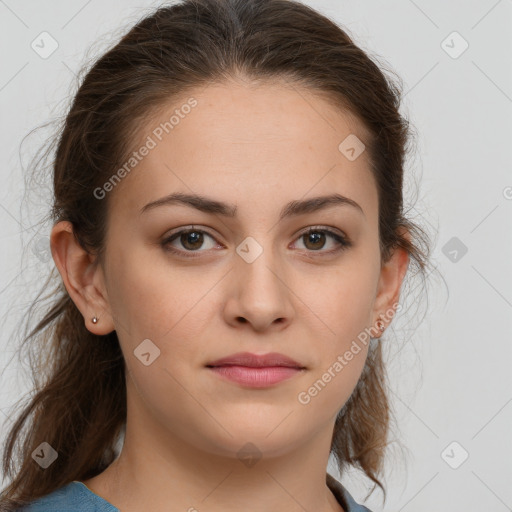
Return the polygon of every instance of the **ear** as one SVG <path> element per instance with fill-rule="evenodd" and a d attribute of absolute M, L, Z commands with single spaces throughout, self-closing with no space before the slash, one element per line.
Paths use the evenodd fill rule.
<path fill-rule="evenodd" d="M 382 265 L 378 285 L 376 299 L 374 304 L 372 325 L 378 325 L 381 321 L 386 328 L 391 322 L 396 312 L 400 297 L 400 289 L 409 264 L 409 253 L 404 249 L 400 248 L 396 248 L 387 262 Z M 403 237 L 407 238 L 410 242 L 411 238 L 410 233 L 404 228 L 401 232 Z M 380 337 L 383 333 L 378 329 L 374 329 L 379 333 L 374 337 Z"/>
<path fill-rule="evenodd" d="M 62 220 L 53 226 L 50 238 L 50 245 L 53 258 L 62 278 L 64 284 L 72 300 L 83 315 L 86 328 L 95 335 L 106 335 L 115 329 L 106 291 L 103 272 L 101 265 L 96 264 L 94 256 L 86 252 L 80 245 L 74 236 L 72 223 Z M 92 317 L 97 317 L 98 323 L 92 323 Z"/>

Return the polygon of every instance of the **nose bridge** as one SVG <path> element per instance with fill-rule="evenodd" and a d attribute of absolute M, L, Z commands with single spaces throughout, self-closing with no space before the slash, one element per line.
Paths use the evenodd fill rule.
<path fill-rule="evenodd" d="M 279 251 L 275 249 L 272 240 L 272 236 L 269 232 L 265 234 L 260 234 L 253 236 L 248 236 L 237 246 L 236 251 L 238 256 L 237 267 L 240 271 L 240 275 L 244 281 L 250 280 L 257 283 L 261 282 L 267 285 L 275 280 L 280 281 L 275 274 L 277 269 L 283 268 L 279 261 Z"/>
<path fill-rule="evenodd" d="M 235 279 L 239 289 L 237 294 L 241 301 L 243 309 L 250 315 L 251 311 L 264 311 L 277 317 L 284 316 L 286 311 L 289 300 L 286 283 L 285 266 L 280 259 L 280 252 L 274 245 L 272 241 L 273 237 L 271 232 L 247 237 L 236 247 L 237 257 L 235 267 Z"/>

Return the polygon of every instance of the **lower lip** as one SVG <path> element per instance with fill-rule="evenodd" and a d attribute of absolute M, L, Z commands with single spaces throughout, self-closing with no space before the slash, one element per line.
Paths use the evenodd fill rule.
<path fill-rule="evenodd" d="M 267 387 L 293 377 L 302 371 L 300 368 L 283 367 L 279 366 L 275 367 L 265 367 L 259 368 L 231 365 L 227 366 L 211 367 L 209 369 L 221 376 L 227 379 L 249 387 L 262 388 Z"/>

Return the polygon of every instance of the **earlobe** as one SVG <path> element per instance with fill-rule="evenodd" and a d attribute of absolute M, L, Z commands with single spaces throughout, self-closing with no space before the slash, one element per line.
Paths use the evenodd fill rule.
<path fill-rule="evenodd" d="M 380 274 L 377 294 L 374 306 L 374 319 L 380 328 L 381 324 L 385 328 L 380 330 L 382 331 L 390 324 L 396 312 L 399 302 L 401 286 L 408 268 L 409 260 L 409 253 L 404 248 L 397 248 L 387 262 L 382 266 Z"/>
<path fill-rule="evenodd" d="M 84 318 L 86 328 L 94 334 L 101 335 L 108 334 L 115 329 L 105 288 L 101 266 L 95 264 L 95 258 L 81 247 L 74 235 L 72 224 L 68 221 L 61 221 L 53 226 L 50 238 L 52 256 L 60 274 L 67 291 Z"/>

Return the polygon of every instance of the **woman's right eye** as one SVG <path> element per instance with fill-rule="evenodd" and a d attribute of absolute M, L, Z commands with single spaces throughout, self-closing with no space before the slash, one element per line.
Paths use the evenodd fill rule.
<path fill-rule="evenodd" d="M 198 251 L 205 242 L 205 236 L 213 240 L 215 239 L 209 234 L 206 231 L 194 228 L 190 228 L 181 230 L 174 233 L 165 238 L 162 242 L 162 246 L 167 250 L 174 253 L 178 253 L 187 257 L 196 257 L 185 253 L 201 252 L 205 251 Z M 176 243 L 185 249 L 178 249 L 171 243 Z M 215 243 L 206 249 L 208 250 L 215 247 Z"/>

